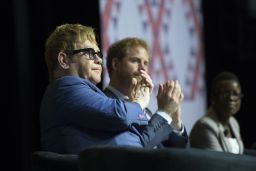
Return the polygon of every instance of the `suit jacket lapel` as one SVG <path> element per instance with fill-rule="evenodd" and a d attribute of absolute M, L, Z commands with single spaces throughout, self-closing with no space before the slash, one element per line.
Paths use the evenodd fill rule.
<path fill-rule="evenodd" d="M 218 138 L 221 146 L 224 152 L 231 152 L 231 147 L 229 143 L 225 137 L 224 132 L 225 131 L 224 127 L 219 121 L 217 118 L 217 116 L 213 109 L 211 107 L 209 111 L 208 110 L 208 115 L 217 123 L 217 127 L 218 131 L 217 133 L 219 137 Z"/>
<path fill-rule="evenodd" d="M 118 99 L 117 95 L 112 92 L 112 91 L 107 88 L 105 88 L 103 92 L 104 92 L 106 96 L 113 98 Z"/>
<path fill-rule="evenodd" d="M 230 144 L 227 140 L 227 138 L 225 136 L 224 132 L 225 130 L 222 124 L 221 123 L 217 124 L 219 125 L 220 139 L 221 144 L 223 148 L 223 151 L 228 152 L 232 152 Z"/>

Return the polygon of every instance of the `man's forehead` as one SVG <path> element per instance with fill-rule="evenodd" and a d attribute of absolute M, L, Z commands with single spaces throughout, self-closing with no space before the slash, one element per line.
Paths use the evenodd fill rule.
<path fill-rule="evenodd" d="M 99 47 L 97 46 L 96 42 L 91 42 L 88 40 L 83 43 L 78 43 L 77 46 L 79 48 L 91 48 L 95 50 L 96 51 L 100 51 Z"/>
<path fill-rule="evenodd" d="M 128 55 L 124 58 L 131 59 L 136 59 L 145 61 L 149 61 L 149 59 L 150 61 L 149 56 L 145 56 L 135 55 L 130 54 L 132 55 Z"/>

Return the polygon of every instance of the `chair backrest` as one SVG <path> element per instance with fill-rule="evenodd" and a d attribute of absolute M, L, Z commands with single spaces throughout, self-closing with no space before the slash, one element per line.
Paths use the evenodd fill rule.
<path fill-rule="evenodd" d="M 104 170 L 119 171 L 144 170 L 151 171 L 169 171 L 173 170 L 184 171 L 192 170 L 203 171 L 256 171 L 256 157 L 245 155 L 241 155 L 222 152 L 210 151 L 199 149 L 194 149 L 190 148 L 186 149 L 173 148 L 167 149 L 161 149 L 149 150 L 137 148 L 124 148 L 99 147 L 87 149 L 80 153 L 79 160 L 79 165 L 80 171 L 100 171 Z"/>
<path fill-rule="evenodd" d="M 31 161 L 32 171 L 78 171 L 78 155 L 64 154 L 60 154 L 52 152 L 46 151 L 36 151 L 32 153 L 32 159 Z"/>
<path fill-rule="evenodd" d="M 256 157 L 256 149 L 251 149 L 245 148 L 244 150 L 244 154 L 247 155 L 253 156 Z"/>

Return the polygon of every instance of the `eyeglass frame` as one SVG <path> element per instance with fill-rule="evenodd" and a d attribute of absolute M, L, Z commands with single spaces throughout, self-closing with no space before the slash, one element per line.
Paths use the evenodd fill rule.
<path fill-rule="evenodd" d="M 223 99 L 226 99 L 232 96 L 234 99 L 235 100 L 239 100 L 243 98 L 244 96 L 244 94 L 242 93 L 226 92 L 220 92 L 216 93 L 216 94 Z"/>
<path fill-rule="evenodd" d="M 95 54 L 96 55 L 100 58 L 102 59 L 103 57 L 103 55 L 101 51 L 95 52 L 96 51 L 92 48 L 82 48 L 84 49 L 69 50 L 64 52 L 67 53 L 69 55 L 74 55 L 78 53 L 83 52 L 84 54 L 88 54 L 89 60 L 95 60 L 96 58 Z"/>

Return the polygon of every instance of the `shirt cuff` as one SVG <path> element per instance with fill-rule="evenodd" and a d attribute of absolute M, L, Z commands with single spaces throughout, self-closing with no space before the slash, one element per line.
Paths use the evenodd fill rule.
<path fill-rule="evenodd" d="M 177 130 L 173 128 L 172 126 L 172 123 L 171 126 L 173 129 L 173 132 L 178 133 L 176 134 L 182 135 L 184 132 L 184 125 L 182 123 L 181 128 L 181 130 Z"/>
<path fill-rule="evenodd" d="M 157 114 L 164 118 L 168 123 L 170 125 L 172 121 L 172 118 L 165 112 L 161 111 L 157 111 L 156 114 Z"/>
<path fill-rule="evenodd" d="M 157 114 L 164 118 L 173 129 L 174 132 L 180 135 L 184 133 L 184 126 L 182 123 L 181 130 L 177 130 L 173 128 L 175 127 L 172 126 L 172 118 L 165 112 L 161 111 L 157 111 L 156 114 Z"/>

